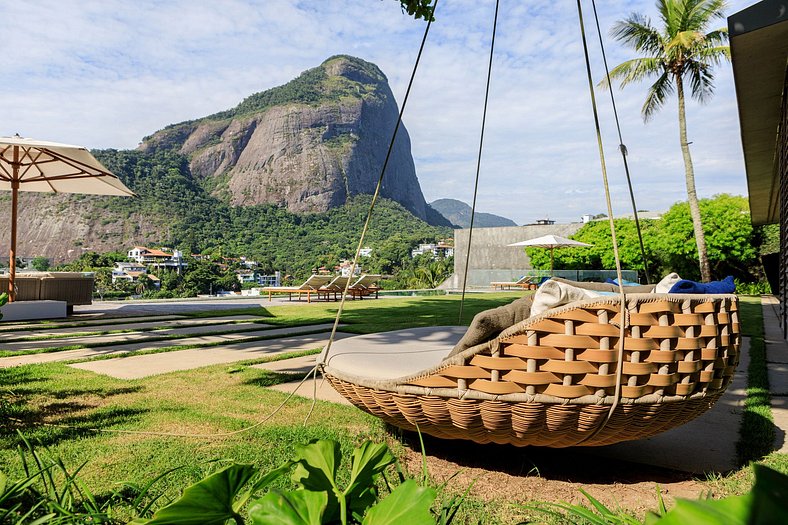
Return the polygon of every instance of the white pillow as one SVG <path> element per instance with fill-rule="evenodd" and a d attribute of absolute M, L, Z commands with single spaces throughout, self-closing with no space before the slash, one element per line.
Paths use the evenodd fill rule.
<path fill-rule="evenodd" d="M 667 275 L 658 283 L 652 293 L 668 293 L 675 283 L 682 279 L 680 277 L 676 272 Z"/>
<path fill-rule="evenodd" d="M 549 280 L 540 286 L 534 297 L 533 304 L 531 308 L 531 316 L 538 315 L 552 308 L 578 301 L 598 297 L 603 294 L 593 291 L 580 288 L 562 282 Z"/>

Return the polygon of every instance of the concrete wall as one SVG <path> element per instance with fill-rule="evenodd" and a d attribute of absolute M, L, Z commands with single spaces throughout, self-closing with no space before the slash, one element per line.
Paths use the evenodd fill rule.
<path fill-rule="evenodd" d="M 474 228 L 469 263 L 468 287 L 488 287 L 491 281 L 514 281 L 532 268 L 529 257 L 525 253 L 523 247 L 511 247 L 506 245 L 550 234 L 569 237 L 578 231 L 584 224 L 577 223 L 546 225 L 536 225 L 490 228 Z M 465 261 L 470 229 L 455 230 L 454 240 L 455 244 L 454 275 L 441 288 L 462 288 L 462 277 L 465 271 Z"/>

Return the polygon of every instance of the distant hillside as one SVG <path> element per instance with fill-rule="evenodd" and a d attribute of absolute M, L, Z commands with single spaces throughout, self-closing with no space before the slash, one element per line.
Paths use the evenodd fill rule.
<path fill-rule="evenodd" d="M 215 196 L 233 205 L 274 204 L 295 213 L 322 212 L 343 205 L 351 196 L 373 193 L 398 116 L 398 107 L 384 74 L 376 65 L 351 56 L 340 55 L 332 57 L 286 84 L 249 96 L 236 107 L 196 120 L 174 124 L 143 139 L 140 150 L 151 153 L 166 151 L 186 155 L 194 178 Z M 381 196 L 398 202 L 416 216 L 430 222 L 435 218 L 430 216 L 416 175 L 408 131 L 401 125 L 388 165 Z"/>
<path fill-rule="evenodd" d="M 470 223 L 472 208 L 467 204 L 461 201 L 453 199 L 439 199 L 429 204 L 429 206 L 439 213 L 456 227 L 463 228 L 468 228 Z M 517 226 L 515 222 L 507 218 L 493 214 L 478 212 L 477 210 L 474 221 L 474 228 L 479 227 L 494 227 Z"/>

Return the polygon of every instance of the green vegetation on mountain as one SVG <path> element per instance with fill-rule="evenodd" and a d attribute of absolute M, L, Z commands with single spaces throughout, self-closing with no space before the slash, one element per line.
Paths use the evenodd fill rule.
<path fill-rule="evenodd" d="M 157 149 L 178 149 L 199 123 L 207 121 L 227 121 L 236 118 L 263 112 L 272 107 L 289 104 L 302 104 L 316 106 L 329 102 L 339 102 L 344 97 L 358 97 L 366 99 L 378 95 L 376 88 L 378 83 L 387 81 L 386 77 L 380 69 L 373 64 L 349 55 L 335 55 L 325 60 L 320 66 L 306 70 L 297 77 L 283 85 L 250 95 L 234 108 L 216 113 L 199 119 L 181 122 L 167 126 L 162 131 L 169 140 L 160 140 Z M 339 59 L 351 62 L 360 73 L 354 81 L 340 76 L 328 76 L 326 68 Z M 145 136 L 143 142 L 149 141 L 153 136 Z"/>
<path fill-rule="evenodd" d="M 109 199 L 97 201 L 102 217 L 123 221 L 133 212 L 158 217 L 165 226 L 152 244 L 181 249 L 186 254 L 207 253 L 231 257 L 244 255 L 257 261 L 264 272 L 280 271 L 301 276 L 320 266 L 330 267 L 353 256 L 370 202 L 371 196 L 361 195 L 349 199 L 346 205 L 325 212 L 299 215 L 273 205 L 233 207 L 208 194 L 192 176 L 186 157 L 162 150 L 153 154 L 136 151 L 103 150 L 94 152 L 100 161 L 123 180 L 139 197 L 135 199 Z M 450 235 L 451 229 L 432 226 L 414 216 L 400 205 L 390 200 L 381 199 L 375 209 L 366 244 L 374 250 L 387 246 L 386 240 L 395 237 L 409 258 L 409 249 L 420 241 L 437 239 Z M 395 270 L 403 265 L 400 257 L 386 270 Z"/>

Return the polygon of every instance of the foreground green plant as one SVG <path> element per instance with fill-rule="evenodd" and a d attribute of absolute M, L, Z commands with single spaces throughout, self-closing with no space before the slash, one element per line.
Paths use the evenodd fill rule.
<path fill-rule="evenodd" d="M 8 295 L 7 293 L 3 293 L 1 294 L 0 295 L 0 308 L 8 302 Z M 0 312 L 0 320 L 2 320 L 3 316 L 2 312 Z"/>
<path fill-rule="evenodd" d="M 404 523 L 416 525 L 437 523 L 430 510 L 437 494 L 433 488 L 419 486 L 414 480 L 402 480 L 393 490 L 383 472 L 387 467 L 396 463 L 396 459 L 386 445 L 366 442 L 354 450 L 351 460 L 349 481 L 343 487 L 338 478 L 342 457 L 339 444 L 332 440 L 318 440 L 296 448 L 296 458 L 268 473 L 259 472 L 251 465 L 233 464 L 185 489 L 181 498 L 156 512 L 152 518 L 134 520 L 134 525 L 198 524 L 219 525 L 231 520 L 238 524 L 247 523 L 242 513 L 248 503 L 248 521 L 254 525 L 314 525 L 331 523 L 377 525 Z M 288 473 L 298 488 L 287 491 L 272 489 L 254 501 L 250 501 L 257 493 Z M 387 496 L 380 499 L 377 482 L 382 477 L 389 492 Z"/>
<path fill-rule="evenodd" d="M 537 502 L 524 506 L 525 509 L 543 514 L 562 523 L 601 525 L 616 524 L 631 525 L 775 525 L 788 523 L 788 476 L 763 465 L 754 464 L 755 484 L 747 494 L 729 497 L 717 500 L 705 499 L 695 500 L 677 499 L 674 507 L 668 512 L 660 493 L 658 493 L 658 510 L 647 515 L 644 521 L 627 512 L 611 510 L 582 489 L 581 492 L 591 504 L 592 508 L 564 503 Z"/>

